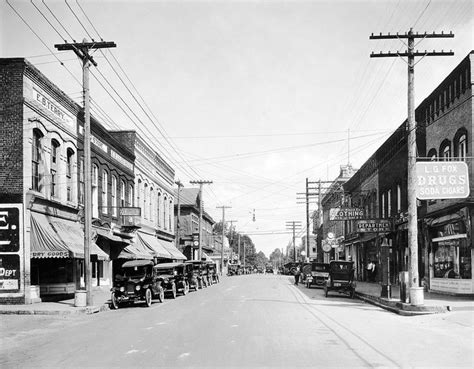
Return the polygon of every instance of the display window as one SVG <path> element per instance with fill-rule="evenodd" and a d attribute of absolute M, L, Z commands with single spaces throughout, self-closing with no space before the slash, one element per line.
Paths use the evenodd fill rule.
<path fill-rule="evenodd" d="M 471 249 L 468 244 L 468 241 L 463 221 L 462 222 L 451 223 L 435 229 L 435 237 L 432 238 L 433 245 L 434 263 L 433 265 L 435 278 L 470 279 L 472 279 L 471 260 Z"/>

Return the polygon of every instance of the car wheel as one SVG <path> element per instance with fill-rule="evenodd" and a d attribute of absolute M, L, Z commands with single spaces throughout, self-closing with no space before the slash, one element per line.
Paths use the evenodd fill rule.
<path fill-rule="evenodd" d="M 187 294 L 189 291 L 189 285 L 185 283 L 184 285 L 183 292 L 183 296 Z"/>
<path fill-rule="evenodd" d="M 119 307 L 119 303 L 117 297 L 115 293 L 112 293 L 111 298 L 111 303 L 110 305 L 112 309 L 118 309 Z"/>
<path fill-rule="evenodd" d="M 324 286 L 324 289 L 325 297 L 328 297 L 328 290 L 327 286 Z"/>
<path fill-rule="evenodd" d="M 172 291 L 172 298 L 175 299 L 177 295 L 176 286 L 177 285 L 173 284 Z"/>
<path fill-rule="evenodd" d="M 148 288 L 145 293 L 145 302 L 147 307 L 150 307 L 152 304 L 152 292 L 150 288 Z"/>
<path fill-rule="evenodd" d="M 158 297 L 159 302 L 162 303 L 164 302 L 164 291 L 161 287 Z"/>
<path fill-rule="evenodd" d="M 353 299 L 355 295 L 355 289 L 351 289 L 350 296 L 351 299 Z"/>

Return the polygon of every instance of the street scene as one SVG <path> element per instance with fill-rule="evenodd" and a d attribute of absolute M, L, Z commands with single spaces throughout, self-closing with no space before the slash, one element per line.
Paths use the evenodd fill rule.
<path fill-rule="evenodd" d="M 293 0 L 127 1 L 69 0 L 4 0 L 0 2 L 0 327 L 0 367 L 5 368 L 127 367 L 252 368 L 357 368 L 361 367 L 440 368 L 474 368 L 474 149 L 473 132 L 474 8 L 471 0 Z"/>

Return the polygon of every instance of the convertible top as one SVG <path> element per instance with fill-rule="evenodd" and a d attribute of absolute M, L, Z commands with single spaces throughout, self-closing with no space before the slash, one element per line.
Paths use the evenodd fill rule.
<path fill-rule="evenodd" d="M 122 268 L 126 268 L 133 267 L 141 266 L 154 265 L 153 261 L 149 260 L 132 260 L 125 262 L 122 266 Z"/>
<path fill-rule="evenodd" d="M 173 262 L 169 263 L 160 263 L 154 266 L 155 269 L 167 269 L 172 267 L 176 267 L 184 265 L 184 263 L 178 262 Z"/>

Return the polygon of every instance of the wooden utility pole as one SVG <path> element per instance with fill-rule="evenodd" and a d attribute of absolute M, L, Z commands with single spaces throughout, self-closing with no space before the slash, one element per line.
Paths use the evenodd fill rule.
<path fill-rule="evenodd" d="M 287 221 L 286 224 L 287 230 L 292 230 L 293 234 L 293 239 L 292 237 L 293 242 L 294 258 L 294 262 L 298 261 L 297 260 L 296 253 L 295 234 L 296 229 L 300 230 L 302 225 L 301 222 L 302 221 Z"/>
<path fill-rule="evenodd" d="M 408 119 L 408 173 L 407 177 L 408 209 L 408 239 L 410 254 L 409 272 L 410 300 L 411 305 L 422 305 L 424 302 L 423 287 L 420 288 L 418 268 L 418 231 L 416 185 L 416 159 L 417 155 L 416 138 L 416 128 L 414 98 L 414 75 L 415 57 L 436 56 L 451 56 L 455 54 L 451 51 L 447 52 L 425 51 L 420 52 L 414 50 L 415 43 L 415 39 L 436 38 L 453 38 L 454 34 L 435 33 L 429 34 L 425 32 L 422 34 L 414 33 L 411 27 L 408 33 L 403 34 L 389 35 L 375 35 L 373 34 L 368 38 L 377 40 L 384 39 L 399 39 L 408 41 L 406 52 L 372 53 L 370 57 L 408 57 Z"/>
<path fill-rule="evenodd" d="M 177 216 L 175 228 L 176 236 L 176 246 L 180 251 L 180 197 L 181 189 L 183 186 L 184 185 L 178 179 L 175 183 L 178 187 L 178 195 L 177 212 Z"/>
<path fill-rule="evenodd" d="M 215 208 L 221 208 L 222 210 L 222 237 L 221 254 L 220 269 L 222 275 L 223 269 L 224 249 L 225 229 L 225 209 L 232 208 L 229 206 L 219 206 Z"/>
<path fill-rule="evenodd" d="M 114 42 L 88 42 L 84 39 L 82 43 L 71 43 L 59 44 L 53 45 L 60 51 L 69 50 L 73 50 L 82 61 L 83 81 L 84 128 L 84 183 L 85 187 L 84 212 L 84 274 L 86 293 L 86 302 L 87 306 L 93 305 L 92 290 L 92 284 L 90 258 L 90 249 L 92 241 L 91 237 L 92 221 L 92 212 L 91 161 L 90 130 L 90 100 L 89 77 L 89 71 L 90 63 L 97 67 L 97 64 L 89 53 L 89 50 L 94 49 L 117 47 Z"/>
<path fill-rule="evenodd" d="M 195 181 L 190 181 L 191 184 L 199 184 L 199 243 L 198 260 L 202 260 L 202 227 L 203 207 L 202 192 L 203 184 L 210 184 L 214 183 L 211 181 L 201 180 L 197 180 Z"/>

